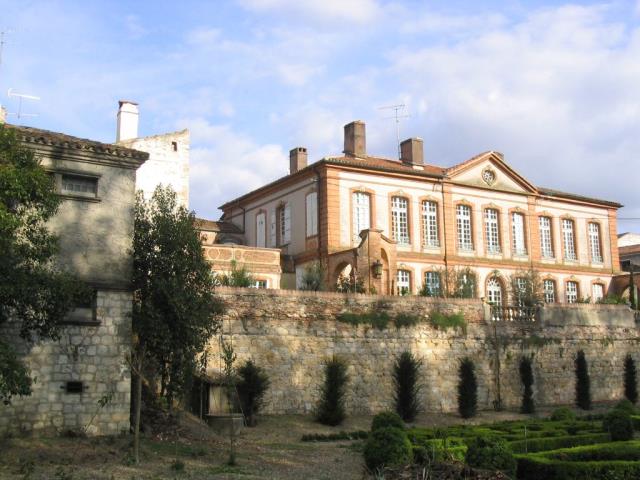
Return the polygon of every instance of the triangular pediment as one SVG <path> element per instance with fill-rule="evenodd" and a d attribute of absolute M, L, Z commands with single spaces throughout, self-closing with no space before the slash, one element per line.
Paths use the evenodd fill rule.
<path fill-rule="evenodd" d="M 505 163 L 502 154 L 498 152 L 490 151 L 479 155 L 467 161 L 450 168 L 446 170 L 446 176 L 455 183 L 477 187 L 488 188 L 503 191 L 525 193 L 537 193 L 537 188 Z"/>

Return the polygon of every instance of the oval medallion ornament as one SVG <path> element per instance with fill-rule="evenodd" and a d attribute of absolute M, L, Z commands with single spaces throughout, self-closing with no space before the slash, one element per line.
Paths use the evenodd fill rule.
<path fill-rule="evenodd" d="M 482 173 L 482 177 L 483 181 L 489 185 L 491 185 L 495 182 L 496 178 L 496 176 L 495 172 L 491 169 L 489 168 L 485 168 Z"/>

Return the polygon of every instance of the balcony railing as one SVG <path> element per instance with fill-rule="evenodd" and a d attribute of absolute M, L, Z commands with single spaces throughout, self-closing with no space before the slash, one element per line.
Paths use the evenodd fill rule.
<path fill-rule="evenodd" d="M 497 322 L 535 322 L 539 308 L 538 306 L 531 307 L 517 306 L 513 306 L 491 305 L 491 320 Z"/>

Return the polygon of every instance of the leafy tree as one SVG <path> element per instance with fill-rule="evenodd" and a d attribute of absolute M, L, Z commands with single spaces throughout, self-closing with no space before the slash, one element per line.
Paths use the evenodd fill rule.
<path fill-rule="evenodd" d="M 395 409 L 398 414 L 404 421 L 409 422 L 413 421 L 419 412 L 421 405 L 420 406 L 419 394 L 421 387 L 419 380 L 420 370 L 422 361 L 414 357 L 410 351 L 405 351 L 395 360 L 392 376 L 395 389 Z"/>
<path fill-rule="evenodd" d="M 196 370 L 196 355 L 201 352 L 212 335 L 217 331 L 219 324 L 216 315 L 223 309 L 213 293 L 214 281 L 210 266 L 204 257 L 198 232 L 195 227 L 195 215 L 177 204 L 175 192 L 169 187 L 158 186 L 149 202 L 144 199 L 140 191 L 137 196 L 135 210 L 135 224 L 133 248 L 134 264 L 133 282 L 134 286 L 133 327 L 137 352 L 144 352 L 153 363 L 160 378 L 160 395 L 167 399 L 170 408 L 175 397 L 183 393 L 189 376 Z"/>
<path fill-rule="evenodd" d="M 326 362 L 324 368 L 324 381 L 320 391 L 320 400 L 316 412 L 316 420 L 322 424 L 334 426 L 341 424 L 345 417 L 345 405 L 346 385 L 348 381 L 347 366 L 345 362 L 339 357 L 334 356 Z"/>
<path fill-rule="evenodd" d="M 625 357 L 624 368 L 624 389 L 625 397 L 633 404 L 637 403 L 638 398 L 637 379 L 637 373 L 635 363 L 630 354 Z"/>
<path fill-rule="evenodd" d="M 36 337 L 40 339 L 58 339 L 60 326 L 67 313 L 90 292 L 68 273 L 62 271 L 55 265 L 55 256 L 58 250 L 58 239 L 47 229 L 47 221 L 55 215 L 61 200 L 56 194 L 52 180 L 41 165 L 33 150 L 21 145 L 12 130 L 0 124 L 0 325 L 10 321 L 15 321 L 21 337 L 28 341 Z M 14 395 L 30 395 L 32 381 L 28 370 L 17 355 L 8 339 L 0 337 L 0 400 L 7 405 Z"/>
<path fill-rule="evenodd" d="M 325 270 L 321 262 L 316 261 L 305 267 L 303 275 L 300 289 L 310 291 L 320 291 L 324 289 Z"/>
<path fill-rule="evenodd" d="M 521 411 L 523 413 L 534 413 L 535 409 L 533 398 L 533 391 L 532 386 L 534 382 L 532 367 L 532 360 L 528 357 L 522 357 L 519 366 L 519 371 L 522 383 L 524 388 L 522 400 Z"/>
<path fill-rule="evenodd" d="M 577 355 L 575 362 L 576 388 L 576 405 L 583 410 L 591 410 L 591 405 L 590 380 L 587 364 L 584 353 L 581 349 Z"/>
<path fill-rule="evenodd" d="M 246 288 L 251 287 L 254 283 L 254 279 L 244 264 L 239 269 L 236 260 L 231 260 L 231 269 L 229 273 L 224 273 L 215 275 L 214 280 L 215 283 L 221 286 L 238 287 L 242 287 Z"/>
<path fill-rule="evenodd" d="M 459 372 L 458 395 L 458 407 L 460 415 L 464 418 L 470 418 L 476 415 L 477 407 L 477 382 L 475 374 L 475 367 L 473 362 L 470 358 L 465 358 L 460 362 Z"/>
<path fill-rule="evenodd" d="M 247 425 L 251 427 L 256 425 L 255 415 L 259 410 L 262 405 L 264 395 L 270 386 L 270 381 L 263 368 L 259 367 L 251 360 L 249 360 L 237 370 L 240 377 L 237 388 L 239 394 L 243 412 L 245 416 Z"/>
<path fill-rule="evenodd" d="M 523 307 L 533 307 L 543 301 L 543 283 L 538 271 L 532 268 L 529 269 L 516 271 L 509 279 L 510 293 L 517 304 Z"/>

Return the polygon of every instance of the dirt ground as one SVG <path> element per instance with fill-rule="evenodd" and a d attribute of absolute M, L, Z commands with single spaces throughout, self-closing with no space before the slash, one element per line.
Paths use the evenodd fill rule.
<path fill-rule="evenodd" d="M 371 416 L 350 417 L 340 427 L 328 427 L 317 424 L 308 416 L 261 416 L 256 428 L 244 428 L 237 438 L 237 466 L 228 466 L 229 450 L 229 437 L 214 433 L 211 429 L 187 417 L 182 420 L 179 439 L 170 433 L 144 437 L 141 446 L 141 463 L 134 466 L 131 455 L 131 436 L 93 438 L 41 437 L 15 437 L 0 439 L 0 479 L 104 480 L 119 479 L 133 480 L 144 479 L 208 479 L 357 480 L 369 478 L 365 471 L 361 453 L 362 442 L 345 441 L 331 442 L 301 442 L 302 435 L 313 433 L 336 433 L 340 431 L 369 430 Z M 444 426 L 463 423 L 475 424 L 526 418 L 521 414 L 506 412 L 482 412 L 471 421 L 464 421 L 455 414 L 431 414 L 420 416 L 415 426 Z"/>

